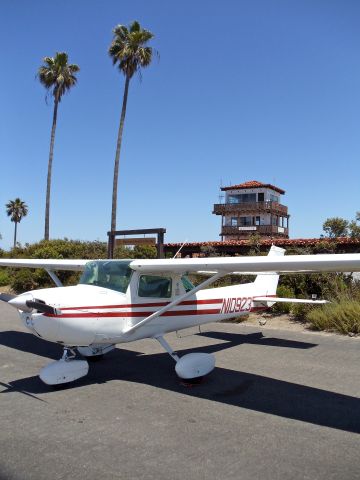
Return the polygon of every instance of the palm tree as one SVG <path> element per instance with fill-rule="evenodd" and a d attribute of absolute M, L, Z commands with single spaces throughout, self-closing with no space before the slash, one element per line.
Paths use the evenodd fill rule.
<path fill-rule="evenodd" d="M 129 84 L 132 77 L 137 71 L 141 76 L 141 69 L 149 66 L 152 60 L 153 53 L 158 53 L 152 48 L 146 45 L 154 36 L 150 31 L 143 29 L 137 21 L 133 21 L 128 27 L 121 25 L 116 26 L 113 30 L 114 36 L 108 51 L 114 65 L 118 64 L 119 70 L 125 75 L 125 82 L 120 122 L 118 133 L 117 143 L 114 167 L 112 202 L 111 225 L 111 231 L 115 231 L 116 227 L 117 195 L 119 165 L 120 153 L 127 103 Z"/>
<path fill-rule="evenodd" d="M 17 224 L 20 223 L 21 219 L 27 215 L 28 211 L 28 207 L 25 202 L 24 202 L 19 198 L 14 199 L 16 200 L 9 201 L 6 205 L 6 209 L 7 215 L 11 217 L 11 221 L 15 223 L 14 239 L 14 243 L 13 247 L 15 248 L 16 246 L 17 230 Z"/>
<path fill-rule="evenodd" d="M 56 52 L 55 57 L 46 57 L 43 59 L 44 65 L 41 65 L 38 71 L 38 76 L 41 84 L 47 89 L 49 94 L 54 97 L 54 106 L 49 155 L 47 181 L 45 219 L 45 228 L 44 239 L 49 240 L 50 195 L 53 155 L 58 106 L 64 93 L 70 90 L 76 84 L 77 80 L 75 74 L 80 70 L 78 65 L 74 64 L 68 64 L 68 55 L 64 52 Z"/>

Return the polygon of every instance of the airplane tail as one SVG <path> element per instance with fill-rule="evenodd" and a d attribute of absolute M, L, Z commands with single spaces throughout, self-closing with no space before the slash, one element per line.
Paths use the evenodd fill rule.
<path fill-rule="evenodd" d="M 279 279 L 279 275 L 270 273 L 271 274 L 258 274 L 253 284 L 256 291 L 263 296 L 276 295 L 276 292 Z M 285 249 L 272 245 L 270 250 L 267 256 L 283 256 L 285 253 Z"/>

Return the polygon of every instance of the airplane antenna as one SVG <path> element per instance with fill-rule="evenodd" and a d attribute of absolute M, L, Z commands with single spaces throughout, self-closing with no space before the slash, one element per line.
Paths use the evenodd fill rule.
<path fill-rule="evenodd" d="M 184 246 L 188 241 L 187 238 L 182 244 L 174 256 L 173 259 L 175 259 Z"/>

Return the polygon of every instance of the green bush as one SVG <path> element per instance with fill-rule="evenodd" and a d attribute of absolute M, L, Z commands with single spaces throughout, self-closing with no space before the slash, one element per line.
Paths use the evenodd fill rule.
<path fill-rule="evenodd" d="M 11 258 L 60 259 L 102 259 L 107 258 L 107 247 L 106 243 L 97 241 L 93 242 L 72 241 L 67 239 L 57 240 L 41 241 L 37 243 L 29 245 L 21 246 L 11 250 L 6 256 Z M 34 270 L 30 269 L 12 269 L 10 270 L 4 269 L 4 275 L 0 269 L 0 285 L 4 282 L 3 284 L 10 284 L 13 290 L 18 293 L 37 288 L 46 288 L 55 286 L 53 282 L 45 270 L 41 269 Z M 115 258 L 156 258 L 157 254 L 156 248 L 152 246 L 141 245 L 131 249 L 122 246 L 115 249 Z M 78 283 L 80 274 L 75 272 L 67 271 L 60 271 L 56 273 L 63 285 L 74 285 Z"/>
<path fill-rule="evenodd" d="M 16 293 L 22 293 L 26 291 L 32 290 L 40 287 L 39 282 L 38 284 L 37 278 L 36 271 L 34 272 L 27 269 L 22 269 L 15 272 L 11 275 L 11 279 L 10 283 L 12 290 Z"/>
<path fill-rule="evenodd" d="M 330 303 L 318 308 L 314 308 L 306 314 L 306 319 L 311 325 L 313 329 L 335 331 L 345 334 L 351 333 L 356 334 L 360 334 L 360 305 L 359 301 L 342 299 L 338 302 Z"/>
<path fill-rule="evenodd" d="M 295 318 L 296 319 L 304 320 L 306 319 L 308 314 L 314 309 L 319 308 L 319 306 L 308 304 L 297 303 L 293 303 L 291 307 L 291 313 Z"/>
<path fill-rule="evenodd" d="M 275 314 L 285 314 L 290 313 L 293 304 L 289 303 L 275 303 L 271 308 L 271 312 Z M 287 298 L 294 298 L 294 291 L 289 287 L 285 285 L 279 285 L 279 286 L 277 290 L 277 295 L 278 297 Z"/>
<path fill-rule="evenodd" d="M 129 259 L 133 258 L 133 250 L 130 249 L 122 245 L 118 246 L 117 245 L 114 249 L 114 259 Z"/>
<path fill-rule="evenodd" d="M 136 245 L 133 250 L 134 258 L 143 259 L 152 259 L 157 258 L 157 248 L 151 245 Z"/>
<path fill-rule="evenodd" d="M 97 241 L 89 242 L 76 241 L 65 239 L 59 239 L 55 240 L 43 241 L 29 245 L 21 246 L 11 250 L 10 255 L 11 258 L 37 258 L 44 259 L 48 258 L 61 259 L 81 258 L 86 259 L 99 259 L 106 258 L 107 254 L 107 247 L 106 243 Z"/>
<path fill-rule="evenodd" d="M 0 286 L 10 285 L 10 276 L 8 272 L 4 269 L 0 269 Z"/>
<path fill-rule="evenodd" d="M 107 245 L 102 242 L 91 242 L 71 241 L 67 239 L 55 240 L 43 241 L 30 245 L 20 246 L 10 251 L 6 256 L 10 258 L 26 258 L 45 259 L 49 258 L 58 259 L 73 259 L 79 258 L 86 259 L 97 259 L 106 258 L 107 252 Z M 54 285 L 47 272 L 42 269 L 33 270 L 33 269 L 12 269 L 7 271 L 11 288 L 17 293 L 21 293 L 36 288 L 44 288 L 53 287 Z M 61 282 L 65 285 L 73 285 L 77 283 L 79 278 L 79 273 L 67 271 L 59 271 L 57 274 Z"/>
<path fill-rule="evenodd" d="M 114 248 L 114 259 L 152 259 L 157 257 L 157 250 L 155 246 L 149 245 L 137 245 L 132 249 L 122 245 L 120 245 Z"/>

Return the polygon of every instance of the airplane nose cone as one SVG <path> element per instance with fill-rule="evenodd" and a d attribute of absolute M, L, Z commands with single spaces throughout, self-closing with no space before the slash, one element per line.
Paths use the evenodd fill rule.
<path fill-rule="evenodd" d="M 14 307 L 25 312 L 31 312 L 32 308 L 27 306 L 26 302 L 29 301 L 33 301 L 34 299 L 32 294 L 28 293 L 20 295 L 8 301 L 10 302 L 7 302 Z"/>

